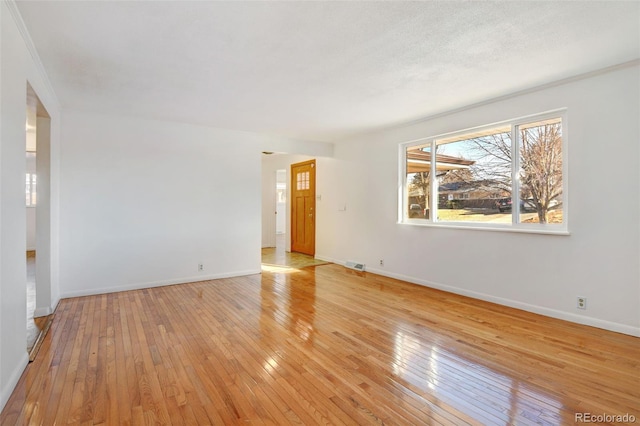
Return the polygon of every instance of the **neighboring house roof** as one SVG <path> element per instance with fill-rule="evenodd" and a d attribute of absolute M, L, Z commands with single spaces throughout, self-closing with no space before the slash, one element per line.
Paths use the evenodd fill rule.
<path fill-rule="evenodd" d="M 431 168 L 431 154 L 420 150 L 407 150 L 407 173 L 430 172 Z M 468 169 L 471 165 L 475 164 L 475 161 L 436 153 L 436 171 L 444 171 L 462 169 Z"/>
<path fill-rule="evenodd" d="M 506 191 L 502 188 L 500 188 L 496 182 L 491 180 L 480 180 L 468 182 L 462 181 L 442 183 L 437 190 L 441 193 L 453 193 L 455 192 L 460 193 L 478 191 L 482 191 L 496 193 L 500 193 Z"/>

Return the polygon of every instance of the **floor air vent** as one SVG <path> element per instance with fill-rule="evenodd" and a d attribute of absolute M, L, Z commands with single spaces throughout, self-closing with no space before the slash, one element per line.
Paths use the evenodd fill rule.
<path fill-rule="evenodd" d="M 359 263 L 354 261 L 347 261 L 345 266 L 348 268 L 353 269 L 359 271 L 363 271 L 365 270 L 365 266 L 363 263 Z"/>

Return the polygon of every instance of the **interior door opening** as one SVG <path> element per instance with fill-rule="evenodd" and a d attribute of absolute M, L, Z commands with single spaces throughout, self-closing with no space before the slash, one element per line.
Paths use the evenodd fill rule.
<path fill-rule="evenodd" d="M 50 189 L 50 148 L 51 118 L 32 87 L 27 82 L 26 99 L 26 168 L 25 192 L 26 208 L 26 264 L 27 268 L 26 287 L 27 315 L 26 322 L 26 345 L 30 360 L 33 360 L 41 342 L 51 323 L 52 317 L 50 267 L 51 250 Z"/>
<path fill-rule="evenodd" d="M 276 227 L 275 231 L 276 235 L 276 249 L 279 251 L 285 251 L 286 247 L 286 213 L 287 191 L 287 173 L 286 169 L 277 169 L 276 174 Z"/>

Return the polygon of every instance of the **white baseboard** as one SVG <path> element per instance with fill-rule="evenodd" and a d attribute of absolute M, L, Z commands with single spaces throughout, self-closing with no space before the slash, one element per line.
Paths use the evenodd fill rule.
<path fill-rule="evenodd" d="M 0 411 L 2 411 L 7 403 L 19 380 L 21 376 L 29 362 L 29 357 L 25 347 L 24 355 L 19 361 L 10 376 L 6 381 L 2 383 L 2 387 L 0 395 Z"/>
<path fill-rule="evenodd" d="M 415 284 L 469 297 L 538 314 L 575 323 L 594 327 L 638 337 L 640 337 L 640 327 L 635 327 L 630 325 L 617 323 L 596 318 L 579 315 L 568 312 L 525 303 L 513 300 L 473 291 L 430 281 L 375 268 L 368 268 L 367 272 L 389 277 Z M 327 256 L 316 256 L 316 258 L 338 264 L 344 265 L 345 262 L 337 259 L 333 259 Z"/>
<path fill-rule="evenodd" d="M 255 270 L 236 271 L 218 274 L 208 275 L 201 275 L 176 279 L 151 282 L 137 283 L 128 284 L 114 287 L 108 287 L 96 289 L 82 290 L 63 292 L 60 297 L 60 299 L 75 297 L 87 296 L 111 293 L 123 291 L 136 290 L 163 286 L 180 284 L 234 277 L 261 274 L 261 269 Z"/>
<path fill-rule="evenodd" d="M 314 257 L 315 259 L 328 262 L 339 264 L 344 266 L 346 263 L 346 261 L 343 261 L 332 258 L 327 256 L 316 254 Z"/>
<path fill-rule="evenodd" d="M 634 327 L 629 325 L 617 323 L 596 318 L 579 315 L 568 312 L 525 303 L 491 295 L 468 290 L 433 282 L 414 278 L 400 274 L 389 273 L 376 269 L 369 269 L 370 272 L 437 289 L 473 298 L 498 304 L 546 316 L 571 322 L 603 329 L 630 335 L 640 337 L 640 327 Z"/>

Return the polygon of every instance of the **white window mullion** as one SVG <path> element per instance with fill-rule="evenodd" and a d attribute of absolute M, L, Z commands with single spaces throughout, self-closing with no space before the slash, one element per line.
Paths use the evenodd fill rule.
<path fill-rule="evenodd" d="M 511 129 L 512 176 L 512 192 L 511 196 L 512 206 L 512 223 L 517 225 L 520 221 L 520 160 L 518 126 L 512 124 Z"/>
<path fill-rule="evenodd" d="M 436 223 L 438 215 L 438 201 L 439 199 L 438 186 L 436 174 L 437 167 L 436 150 L 436 141 L 434 138 L 431 142 L 430 150 L 431 154 L 430 171 L 430 199 L 429 203 L 430 205 L 429 220 Z"/>
<path fill-rule="evenodd" d="M 399 209 L 398 214 L 398 218 L 400 222 L 405 222 L 408 217 L 407 210 L 408 212 L 408 202 L 409 190 L 408 186 L 407 165 L 407 147 L 401 145 L 399 150 L 400 152 L 400 162 L 399 167 L 401 187 L 399 193 L 398 207 Z"/>

